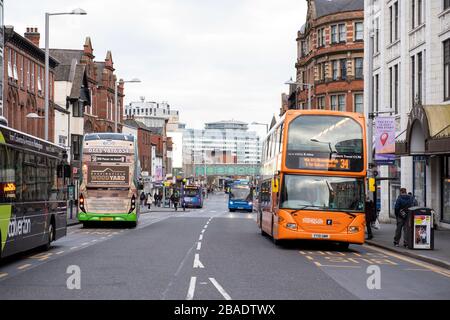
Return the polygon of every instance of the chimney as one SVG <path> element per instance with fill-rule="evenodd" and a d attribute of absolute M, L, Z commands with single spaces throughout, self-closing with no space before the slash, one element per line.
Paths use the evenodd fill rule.
<path fill-rule="evenodd" d="M 25 32 L 24 37 L 30 41 L 36 46 L 39 48 L 40 38 L 40 33 L 38 32 L 38 28 L 28 27 L 26 29 L 26 34 Z"/>

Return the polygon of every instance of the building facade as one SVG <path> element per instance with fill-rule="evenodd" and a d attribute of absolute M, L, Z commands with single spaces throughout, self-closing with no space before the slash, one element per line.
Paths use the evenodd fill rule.
<path fill-rule="evenodd" d="M 5 26 L 4 31 L 5 42 L 4 55 L 5 67 L 3 79 L 3 89 L 4 99 L 3 115 L 7 120 L 9 126 L 20 131 L 33 135 L 42 139 L 45 138 L 44 122 L 45 112 L 44 89 L 45 52 L 39 48 L 40 35 L 37 28 L 27 28 L 27 32 L 22 36 L 15 32 L 13 26 Z M 57 60 L 50 56 L 49 91 L 49 128 L 48 132 L 50 141 L 54 143 L 55 129 L 54 92 L 55 69 L 58 64 Z M 32 113 L 37 114 L 37 117 L 26 117 Z"/>
<path fill-rule="evenodd" d="M 108 51 L 104 61 L 95 61 L 94 51 L 92 44 L 91 39 L 87 36 L 82 50 L 58 49 L 51 49 L 49 53 L 64 65 L 64 72 L 69 73 L 72 67 L 72 72 L 78 72 L 77 77 L 81 74 L 84 68 L 85 83 L 80 83 L 85 90 L 81 91 L 80 103 L 75 102 L 77 97 L 71 97 L 71 103 L 75 103 L 74 117 L 83 118 L 83 133 L 102 132 L 114 132 L 117 119 L 117 131 L 122 133 L 123 113 L 124 85 L 122 81 L 117 79 L 111 52 Z M 117 112 L 116 114 L 115 91 L 115 86 L 117 80 L 119 82 L 118 91 Z M 67 78 L 72 74 L 68 74 L 64 76 Z"/>
<path fill-rule="evenodd" d="M 248 123 L 231 120 L 233 121 L 224 121 L 209 123 L 205 123 L 205 129 L 201 130 L 195 129 L 184 129 L 183 134 L 183 162 L 184 172 L 186 176 L 195 176 L 194 167 L 201 164 L 208 165 L 216 164 L 233 165 L 239 164 L 244 165 L 259 165 L 261 161 L 262 147 L 262 141 L 256 132 L 248 130 Z"/>
<path fill-rule="evenodd" d="M 363 71 L 364 57 L 364 0 L 335 0 L 331 3 L 327 0 L 308 0 L 308 8 L 306 22 L 298 33 L 297 41 L 298 53 L 296 67 L 296 77 L 297 87 L 291 90 L 288 100 L 288 109 L 319 109 L 363 112 L 364 75 Z"/>
<path fill-rule="evenodd" d="M 145 101 L 145 97 L 142 97 L 140 102 L 132 102 L 125 106 L 125 117 L 133 117 L 138 121 L 143 122 L 146 126 L 151 127 L 163 127 L 167 125 L 167 131 L 177 131 L 178 127 L 179 119 L 179 112 L 171 109 L 170 105 L 166 102 L 159 102 Z"/>
<path fill-rule="evenodd" d="M 436 213 L 434 221 L 444 227 L 450 227 L 450 33 L 450 1 L 446 0 L 423 1 L 419 0 L 365 0 L 365 17 L 366 21 L 365 37 L 371 41 L 366 41 L 366 68 L 373 66 L 366 74 L 365 83 L 365 104 L 373 108 L 366 110 L 366 115 L 393 116 L 396 122 L 396 159 L 394 165 L 378 167 L 379 176 L 388 179 L 381 181 L 378 185 L 380 216 L 384 221 L 394 217 L 394 204 L 401 186 L 414 194 L 420 206 L 432 207 Z"/>

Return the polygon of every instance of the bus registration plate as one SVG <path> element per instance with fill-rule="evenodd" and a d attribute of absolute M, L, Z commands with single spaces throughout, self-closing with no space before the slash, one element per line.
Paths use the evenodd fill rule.
<path fill-rule="evenodd" d="M 114 218 L 112 217 L 101 217 L 100 220 L 103 221 L 114 221 Z"/>
<path fill-rule="evenodd" d="M 317 239 L 329 239 L 330 237 L 330 235 L 328 234 L 314 234 L 313 233 L 312 238 Z"/>

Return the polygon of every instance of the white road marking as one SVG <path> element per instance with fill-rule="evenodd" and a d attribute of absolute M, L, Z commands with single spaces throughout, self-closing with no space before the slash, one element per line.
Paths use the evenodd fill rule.
<path fill-rule="evenodd" d="M 209 278 L 209 279 L 213 284 L 216 288 L 226 300 L 232 300 L 228 293 L 224 290 L 222 286 L 213 278 Z"/>
<path fill-rule="evenodd" d="M 79 248 L 78 246 L 73 246 L 75 247 L 71 247 L 70 250 L 73 250 Z"/>
<path fill-rule="evenodd" d="M 203 243 L 199 242 L 197 244 L 197 250 L 201 250 L 201 246 L 202 244 Z"/>
<path fill-rule="evenodd" d="M 204 229 L 207 229 L 208 225 L 207 223 L 204 227 Z"/>
<path fill-rule="evenodd" d="M 193 268 L 204 268 L 204 266 L 201 262 L 199 258 L 199 254 L 197 254 L 199 253 L 195 254 L 194 262 L 193 264 Z"/>
<path fill-rule="evenodd" d="M 81 246 L 85 246 L 89 244 L 88 242 L 84 242 L 86 243 L 82 243 Z"/>
<path fill-rule="evenodd" d="M 64 251 L 60 251 L 54 254 L 59 255 L 63 253 L 64 253 Z"/>
<path fill-rule="evenodd" d="M 8 276 L 8 273 L 0 273 L 0 278 L 2 278 Z"/>
<path fill-rule="evenodd" d="M 31 264 L 23 264 L 25 265 L 20 265 L 22 266 L 17 267 L 17 269 L 22 270 L 31 266 Z"/>
<path fill-rule="evenodd" d="M 200 242 L 203 238 L 203 234 L 201 234 L 199 238 L 199 240 Z"/>
<path fill-rule="evenodd" d="M 196 282 L 197 277 L 191 277 L 190 283 L 188 291 L 186 298 L 186 300 L 193 300 L 195 290 Z"/>
<path fill-rule="evenodd" d="M 206 230 L 204 229 L 200 232 L 203 234 Z"/>

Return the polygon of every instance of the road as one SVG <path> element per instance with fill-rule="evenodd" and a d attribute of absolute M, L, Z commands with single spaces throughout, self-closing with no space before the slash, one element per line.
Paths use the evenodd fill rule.
<path fill-rule="evenodd" d="M 269 238 L 261 235 L 255 223 L 255 214 L 235 212 L 231 214 L 227 211 L 225 194 L 218 194 L 207 199 L 204 209 L 191 209 L 186 212 L 152 212 L 142 215 L 139 225 L 135 230 L 111 226 L 90 228 L 86 229 L 79 225 L 68 228 L 68 236 L 53 243 L 51 250 L 47 252 L 34 251 L 2 261 L 0 265 L 0 300 L 11 299 L 163 299 L 171 300 L 200 299 L 236 300 L 275 299 L 450 299 L 450 271 L 369 246 L 352 246 L 346 251 L 340 251 L 335 245 L 316 242 L 292 242 L 279 247 L 274 245 Z M 66 272 L 69 266 L 78 266 L 81 273 L 81 290 L 69 290 L 66 282 L 70 275 Z M 380 268 L 380 288 L 368 286 L 371 268 Z"/>

